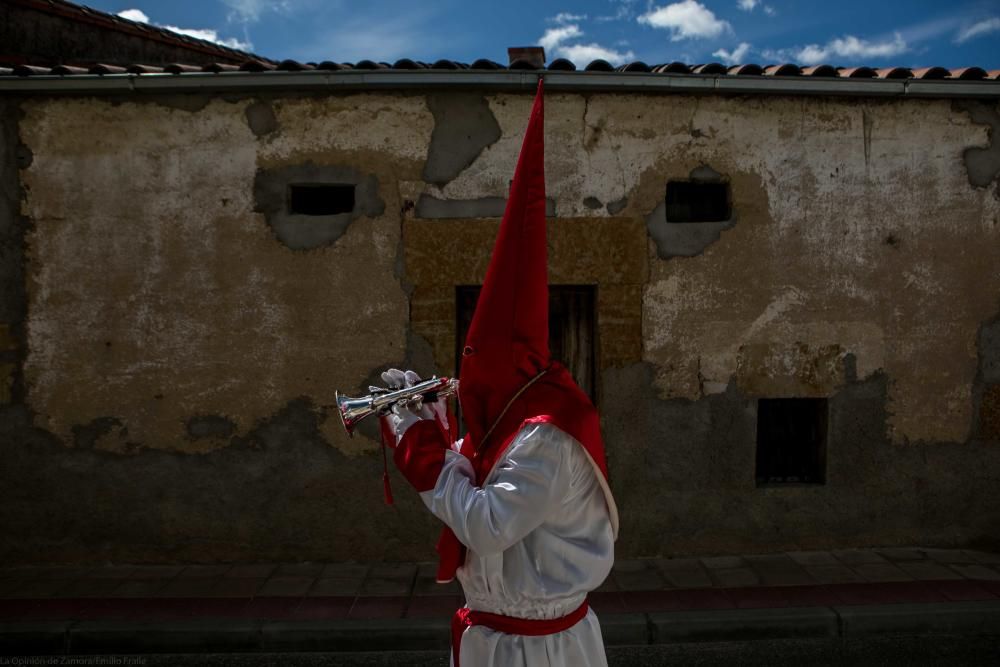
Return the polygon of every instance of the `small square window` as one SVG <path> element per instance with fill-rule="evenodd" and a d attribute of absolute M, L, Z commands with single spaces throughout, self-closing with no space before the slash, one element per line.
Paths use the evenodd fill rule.
<path fill-rule="evenodd" d="M 669 181 L 666 190 L 666 222 L 671 223 L 725 222 L 731 219 L 731 207 L 728 183 L 716 182 L 682 181 Z"/>
<path fill-rule="evenodd" d="M 780 398 L 780 399 L 758 399 L 757 415 L 756 482 L 758 486 L 788 484 L 824 484 L 826 451 L 828 403 L 826 398 Z"/>
<path fill-rule="evenodd" d="M 308 184 L 293 184 L 289 186 L 288 204 L 290 213 L 294 214 L 314 216 L 333 215 L 352 212 L 355 205 L 355 184 L 338 184 L 310 183 Z"/>

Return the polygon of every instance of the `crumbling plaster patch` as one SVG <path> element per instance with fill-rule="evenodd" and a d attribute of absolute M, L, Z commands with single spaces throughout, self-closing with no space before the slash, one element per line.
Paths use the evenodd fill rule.
<path fill-rule="evenodd" d="M 985 125 L 987 132 L 985 146 L 974 146 L 966 148 L 963 153 L 963 157 L 970 185 L 981 188 L 986 187 L 1000 175 L 1000 118 L 1000 111 L 996 105 L 981 101 L 961 100 L 954 103 L 953 108 L 958 112 L 965 112 L 973 123 Z"/>
<path fill-rule="evenodd" d="M 423 180 L 442 186 L 454 178 L 475 160 L 485 148 L 501 138 L 501 130 L 484 97 L 479 94 L 442 92 L 427 94 L 427 105 L 434 118 L 434 126 L 427 152 L 427 158 L 423 172 Z"/>
<path fill-rule="evenodd" d="M 308 160 L 306 163 L 268 169 L 258 169 L 254 180 L 254 203 L 256 211 L 264 214 L 266 222 L 279 240 L 291 250 L 302 251 L 312 250 L 333 244 L 342 237 L 351 223 L 361 217 L 377 218 L 385 212 L 385 203 L 379 196 L 378 179 L 372 174 L 363 174 L 349 165 L 317 165 Z M 301 215 L 290 211 L 287 200 L 290 185 L 303 183 L 350 185 L 354 186 L 354 205 L 351 211 L 329 215 Z"/>
<path fill-rule="evenodd" d="M 399 244 L 399 195 L 391 185 L 380 185 L 380 197 L 387 203 L 383 216 L 358 219 L 335 245 L 304 255 L 287 252 L 253 210 L 253 180 L 257 168 L 303 163 L 353 164 L 387 182 L 420 174 L 431 120 L 421 100 L 359 96 L 352 98 L 296 99 L 273 104 L 280 129 L 258 140 L 247 125 L 246 105 L 215 100 L 196 113 L 163 106 L 81 99 L 31 101 L 20 131 L 35 160 L 21 175 L 28 195 L 22 210 L 35 224 L 28 238 L 28 356 L 24 366 L 28 401 L 38 424 L 70 443 L 74 426 L 104 419 L 123 423 L 129 438 L 99 438 L 94 446 L 124 452 L 129 441 L 147 448 L 205 452 L 227 443 L 221 438 L 188 439 L 185 424 L 195 414 L 225 414 L 235 425 L 237 436 L 296 397 L 309 396 L 317 405 L 333 405 L 334 390 L 358 387 L 370 368 L 384 360 L 404 357 L 407 299 L 394 270 Z M 375 443 L 363 437 L 348 440 L 336 419 L 325 419 L 319 427 L 328 441 L 347 453 L 375 449 Z"/>

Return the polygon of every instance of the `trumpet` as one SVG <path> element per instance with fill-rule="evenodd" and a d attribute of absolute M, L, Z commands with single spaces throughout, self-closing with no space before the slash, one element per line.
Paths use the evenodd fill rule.
<path fill-rule="evenodd" d="M 395 390 L 369 385 L 369 395 L 355 398 L 340 395 L 339 392 L 335 392 L 336 403 L 342 423 L 348 435 L 352 437 L 357 424 L 364 419 L 373 415 L 385 416 L 397 403 L 407 403 L 417 400 L 424 402 L 434 402 L 440 398 L 450 396 L 458 391 L 459 380 L 452 378 L 440 378 L 436 376 L 408 387 Z"/>

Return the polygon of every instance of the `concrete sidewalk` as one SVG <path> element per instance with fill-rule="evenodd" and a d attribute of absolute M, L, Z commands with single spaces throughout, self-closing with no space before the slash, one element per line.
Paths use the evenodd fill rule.
<path fill-rule="evenodd" d="M 172 653 L 246 651 L 388 651 L 447 650 L 449 616 L 463 602 L 457 585 L 435 585 L 433 564 L 393 563 L 299 563 L 237 565 L 46 567 L 0 569 L 0 651 L 6 654 Z M 1000 554 L 973 551 L 912 548 L 800 552 L 760 555 L 618 561 L 609 580 L 590 597 L 609 646 L 800 637 L 852 637 L 883 633 L 1000 635 Z"/>

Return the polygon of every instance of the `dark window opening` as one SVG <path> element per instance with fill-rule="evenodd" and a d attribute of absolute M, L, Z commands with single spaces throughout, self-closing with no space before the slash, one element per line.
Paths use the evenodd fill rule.
<path fill-rule="evenodd" d="M 757 409 L 756 482 L 758 486 L 776 484 L 824 484 L 826 451 L 828 403 L 826 398 L 782 398 L 778 399 L 759 399 Z"/>
<path fill-rule="evenodd" d="M 552 358 L 566 366 L 577 383 L 596 405 L 596 285 L 549 285 L 549 345 Z M 456 291 L 456 377 L 460 370 L 465 341 L 481 288 L 480 286 L 457 286 Z"/>
<path fill-rule="evenodd" d="M 731 219 L 731 208 L 729 187 L 728 183 L 684 181 L 669 181 L 666 190 L 666 221 L 676 223 L 703 222 L 723 222 Z"/>
<path fill-rule="evenodd" d="M 291 184 L 289 188 L 289 212 L 293 214 L 316 216 L 327 215 L 334 215 L 353 211 L 355 204 L 355 184 Z"/>

